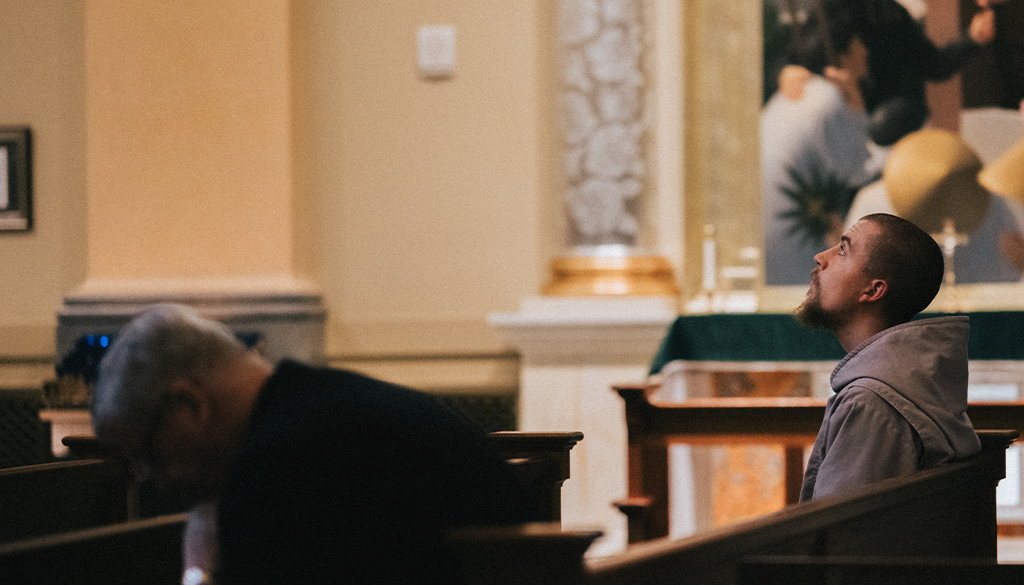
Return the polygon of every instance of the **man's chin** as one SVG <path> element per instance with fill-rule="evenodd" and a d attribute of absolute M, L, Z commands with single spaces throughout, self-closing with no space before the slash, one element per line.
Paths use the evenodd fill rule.
<path fill-rule="evenodd" d="M 821 328 L 830 329 L 833 321 L 828 313 L 823 310 L 819 305 L 808 298 L 792 313 L 798 323 L 805 327 L 812 328 Z"/>

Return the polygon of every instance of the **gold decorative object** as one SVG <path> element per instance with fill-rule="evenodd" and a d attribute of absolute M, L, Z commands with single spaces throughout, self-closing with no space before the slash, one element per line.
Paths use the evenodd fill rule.
<path fill-rule="evenodd" d="M 979 183 L 978 172 L 983 167 L 980 158 L 958 135 L 939 129 L 925 129 L 907 135 L 894 145 L 888 162 L 883 171 L 883 180 L 894 211 L 897 215 L 913 222 L 928 233 L 942 233 L 947 219 L 952 221 L 958 233 L 970 234 L 980 226 L 987 212 L 991 194 Z"/>
<path fill-rule="evenodd" d="M 1009 149 L 995 161 L 988 165 L 978 174 L 979 183 L 990 192 L 1006 197 L 1014 198 L 1024 203 L 1024 138 Z"/>
<path fill-rule="evenodd" d="M 70 374 L 66 374 L 55 380 L 46 381 L 43 385 L 44 395 L 44 402 L 48 408 L 84 408 L 90 405 L 92 390 L 92 384 L 86 383 L 82 376 Z"/>
<path fill-rule="evenodd" d="M 567 256 L 554 258 L 551 263 L 552 279 L 543 289 L 543 294 L 555 296 L 676 296 L 678 292 L 671 265 L 666 258 L 653 256 Z"/>

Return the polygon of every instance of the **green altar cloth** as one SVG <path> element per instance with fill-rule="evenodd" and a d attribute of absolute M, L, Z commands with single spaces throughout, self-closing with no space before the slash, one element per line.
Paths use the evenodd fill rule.
<path fill-rule="evenodd" d="M 771 361 L 788 362 L 811 361 L 838 361 L 847 354 L 831 332 L 821 329 L 810 329 L 800 326 L 790 314 L 711 314 L 678 317 L 670 327 L 653 360 L 650 373 L 655 375 L 667 362 L 679 359 L 691 361 Z M 1005 311 L 967 313 L 971 324 L 968 352 L 970 360 L 1024 360 L 1024 312 Z M 927 313 L 917 318 L 937 317 L 943 314 Z"/>

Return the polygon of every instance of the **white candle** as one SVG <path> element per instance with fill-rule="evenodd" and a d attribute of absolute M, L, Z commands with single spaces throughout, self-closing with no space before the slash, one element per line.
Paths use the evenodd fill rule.
<path fill-rule="evenodd" d="M 714 238 L 714 227 L 708 224 L 705 228 L 705 239 L 703 245 L 703 289 L 706 291 L 713 291 L 716 287 L 716 244 Z"/>

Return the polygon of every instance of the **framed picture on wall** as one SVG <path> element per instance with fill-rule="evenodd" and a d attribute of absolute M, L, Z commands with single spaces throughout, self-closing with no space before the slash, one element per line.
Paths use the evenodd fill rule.
<path fill-rule="evenodd" d="M 31 201 L 32 184 L 30 129 L 26 126 L 0 126 L 0 231 L 23 231 L 30 230 L 32 226 Z"/>

